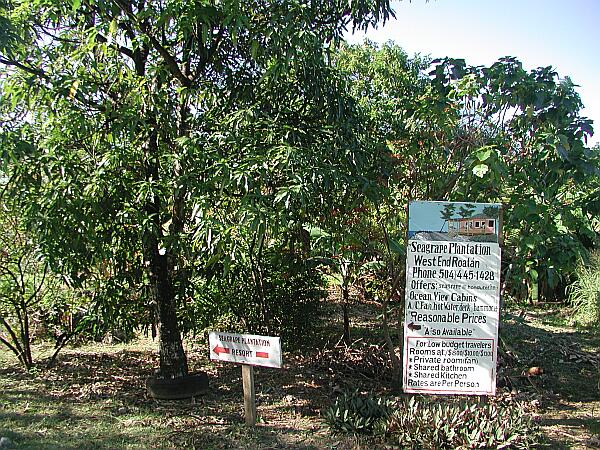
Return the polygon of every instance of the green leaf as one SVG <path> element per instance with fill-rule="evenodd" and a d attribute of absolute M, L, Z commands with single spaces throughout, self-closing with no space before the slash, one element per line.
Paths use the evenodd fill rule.
<path fill-rule="evenodd" d="M 343 278 L 341 274 L 337 273 L 335 274 L 326 274 L 325 277 L 328 282 L 332 285 L 341 286 L 343 283 Z"/>
<path fill-rule="evenodd" d="M 489 169 L 488 165 L 484 164 L 477 164 L 472 170 L 474 175 L 475 175 L 480 178 L 483 178 L 485 175 L 489 170 Z"/>
<path fill-rule="evenodd" d="M 115 35 L 117 31 L 117 23 L 116 18 L 112 20 L 109 25 L 109 29 L 108 31 L 109 35 Z"/>
<path fill-rule="evenodd" d="M 74 12 L 78 10 L 81 4 L 81 0 L 72 0 L 72 11 Z"/>
<path fill-rule="evenodd" d="M 529 273 L 530 273 L 531 280 L 534 282 L 537 282 L 538 278 L 538 271 L 534 269 L 530 269 Z"/>
<path fill-rule="evenodd" d="M 404 253 L 404 249 L 399 243 L 399 242 L 391 238 L 388 239 L 388 244 L 391 251 L 399 255 L 403 255 L 405 252 Z"/>
<path fill-rule="evenodd" d="M 305 226 L 304 229 L 310 233 L 310 237 L 315 239 L 326 238 L 330 238 L 331 234 L 328 233 L 324 230 L 318 227 L 314 226 Z"/>
<path fill-rule="evenodd" d="M 491 155 L 493 150 L 493 148 L 489 146 L 485 146 L 487 147 L 483 147 L 477 151 L 475 155 L 476 155 L 477 159 L 482 162 L 487 160 Z"/>

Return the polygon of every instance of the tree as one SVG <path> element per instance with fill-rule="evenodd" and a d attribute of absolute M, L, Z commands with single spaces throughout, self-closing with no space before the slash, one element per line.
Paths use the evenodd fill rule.
<path fill-rule="evenodd" d="M 445 206 L 441 212 L 441 218 L 445 220 L 440 230 L 440 232 L 444 230 L 443 229 L 445 225 L 449 220 L 453 218 L 456 206 L 455 204 L 451 203 L 447 203 L 443 205 Z"/>
<path fill-rule="evenodd" d="M 598 231 L 598 152 L 585 146 L 587 137 L 593 132 L 590 120 L 580 116 L 581 102 L 569 78 L 561 79 L 549 66 L 525 71 L 519 61 L 511 57 L 501 59 L 489 67 L 469 67 L 464 60 L 448 58 L 433 60 L 419 56 L 411 58 L 394 43 L 379 46 L 366 41 L 363 45 L 344 46 L 336 57 L 336 63 L 350 80 L 350 91 L 368 119 L 363 123 L 370 145 L 381 154 L 378 184 L 369 197 L 387 238 L 380 240 L 380 247 L 395 242 L 394 258 L 388 258 L 388 281 L 392 280 L 388 298 L 402 297 L 403 253 L 405 246 L 404 209 L 412 199 L 502 203 L 504 224 L 503 279 L 509 281 L 508 292 L 521 297 L 521 280 L 529 280 L 528 291 L 532 290 L 536 267 L 542 266 L 543 277 L 555 290 L 559 282 L 568 278 L 580 256 L 585 256 L 585 246 L 598 245 Z M 390 358 L 394 364 L 396 346 L 387 338 Z M 470 217 L 473 209 L 463 207 L 462 217 Z M 387 314 L 387 302 L 382 311 Z"/>
<path fill-rule="evenodd" d="M 471 204 L 465 204 L 460 207 L 458 212 L 459 216 L 463 219 L 466 219 L 471 218 L 473 213 L 475 209 L 475 206 Z M 470 234 L 470 231 L 472 227 L 472 223 L 467 222 L 466 226 L 465 224 L 467 230 L 467 234 Z"/>
<path fill-rule="evenodd" d="M 361 203 L 365 200 L 363 196 L 356 198 L 343 198 L 318 225 L 311 226 L 309 230 L 313 245 L 311 250 L 315 256 L 314 260 L 324 265 L 327 277 L 331 284 L 339 287 L 342 307 L 343 325 L 343 340 L 345 344 L 350 344 L 350 318 L 349 314 L 350 294 L 350 289 L 355 286 L 361 276 L 381 266 L 376 248 L 376 241 L 373 232 L 373 227 L 369 219 L 369 211 L 366 205 Z"/>
<path fill-rule="evenodd" d="M 30 369 L 36 364 L 32 350 L 32 343 L 36 337 L 46 338 L 52 336 L 55 340 L 55 350 L 49 361 L 51 365 L 57 355 L 67 341 L 79 330 L 75 327 L 64 326 L 60 320 L 76 305 L 62 280 L 49 270 L 48 263 L 42 255 L 34 237 L 23 226 L 22 220 L 13 203 L 3 195 L 3 188 L 0 193 L 0 343 L 14 354 L 25 368 Z"/>
<path fill-rule="evenodd" d="M 111 298 L 117 311 L 119 302 L 132 301 L 130 291 L 141 292 L 143 306 L 156 309 L 160 340 L 160 367 L 163 378 L 183 377 L 188 370 L 176 311 L 189 294 L 191 273 L 202 273 L 219 264 L 226 270 L 239 253 L 232 238 L 239 226 L 250 226 L 261 240 L 267 228 L 288 227 L 311 208 L 301 202 L 348 183 L 340 174 L 358 177 L 361 166 L 360 150 L 349 137 L 351 107 L 328 64 L 330 52 L 347 26 L 362 29 L 390 17 L 389 1 L 313 2 L 294 0 L 279 2 L 205 2 L 170 0 L 166 2 L 82 1 L 43 3 L 21 0 L 0 2 L 0 47 L 3 157 L 13 195 L 22 202 L 27 226 L 35 231 L 54 271 L 61 271 L 76 284 L 84 283 L 91 267 L 107 266 L 110 284 L 118 287 Z"/>
<path fill-rule="evenodd" d="M 590 120 L 580 116 L 582 103 L 569 77 L 560 78 L 551 67 L 540 67 L 527 72 L 516 58 L 506 57 L 488 67 L 468 67 L 463 60 L 446 59 L 438 61 L 432 73 L 437 90 L 450 93 L 463 117 L 457 130 L 457 140 L 463 136 L 472 136 L 475 145 L 467 160 L 466 169 L 456 184 L 455 194 L 460 198 L 503 203 L 505 278 L 513 295 L 537 300 L 539 291 L 547 298 L 561 298 L 579 259 L 598 242 L 598 231 L 594 230 L 593 218 L 599 211 L 593 200 L 597 195 L 598 172 L 598 152 L 585 146 L 593 131 Z"/>
<path fill-rule="evenodd" d="M 505 276 L 515 297 L 527 295 L 538 282 L 549 295 L 560 295 L 581 257 L 598 242 L 598 232 L 592 220 L 598 213 L 598 150 L 585 147 L 587 139 L 593 132 L 590 120 L 580 115 L 582 105 L 573 83 L 568 77 L 561 78 L 550 66 L 526 71 L 515 57 L 505 57 L 488 67 L 468 66 L 464 60 L 449 58 L 429 61 L 420 57 L 411 59 L 393 43 L 378 47 L 368 42 L 363 45 L 349 47 L 341 53 L 340 63 L 354 81 L 351 86 L 358 102 L 377 120 L 369 128 L 375 142 L 386 147 L 390 163 L 381 170 L 384 185 L 389 188 L 389 195 L 384 197 L 389 204 L 404 205 L 412 199 L 470 201 L 503 203 Z M 525 293 L 521 292 L 521 280 L 528 280 Z"/>
<path fill-rule="evenodd" d="M 48 274 L 48 267 L 38 253 L 38 249 L 32 239 L 23 229 L 17 217 L 3 201 L 0 205 L 2 212 L 0 219 L 0 342 L 11 351 L 26 368 L 32 367 L 34 362 L 31 350 L 31 333 L 30 329 L 32 322 L 30 315 L 34 307 L 40 303 L 52 288 Z"/>

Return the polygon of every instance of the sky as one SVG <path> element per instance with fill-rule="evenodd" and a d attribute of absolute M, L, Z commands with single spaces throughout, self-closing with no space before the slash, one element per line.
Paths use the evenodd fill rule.
<path fill-rule="evenodd" d="M 391 1 L 397 17 L 377 29 L 370 29 L 365 36 L 371 40 L 381 43 L 391 40 L 402 47 L 409 55 L 417 53 L 439 57 L 446 56 L 465 59 L 469 65 L 491 65 L 502 56 L 514 56 L 522 62 L 526 71 L 541 66 L 552 66 L 561 77 L 569 76 L 576 85 L 584 105 L 582 115 L 594 120 L 598 134 L 587 143 L 592 146 L 600 141 L 600 0 L 427 0 Z M 352 43 L 363 42 L 364 33 L 347 34 L 346 39 Z"/>

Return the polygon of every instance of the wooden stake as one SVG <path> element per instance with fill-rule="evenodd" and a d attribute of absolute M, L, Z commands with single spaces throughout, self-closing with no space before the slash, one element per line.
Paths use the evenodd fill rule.
<path fill-rule="evenodd" d="M 243 363 L 242 368 L 243 389 L 244 395 L 245 421 L 247 426 L 254 426 L 256 423 L 256 410 L 255 395 L 254 372 L 254 367 Z"/>

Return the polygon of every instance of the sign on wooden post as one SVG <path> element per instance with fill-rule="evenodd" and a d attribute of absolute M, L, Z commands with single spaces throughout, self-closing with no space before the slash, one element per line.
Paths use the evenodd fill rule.
<path fill-rule="evenodd" d="M 247 425 L 253 426 L 256 422 L 255 386 L 254 381 L 254 366 L 281 368 L 282 360 L 280 338 L 276 337 L 218 332 L 209 332 L 209 345 L 210 359 L 220 361 L 239 363 L 242 365 L 242 374 L 244 397 L 245 420 Z"/>
<path fill-rule="evenodd" d="M 440 202 L 411 202 L 409 206 L 409 236 L 407 250 L 403 367 L 403 387 L 405 392 L 447 394 L 496 395 L 496 359 L 498 335 L 500 278 L 500 250 L 499 243 L 501 212 L 499 204 Z"/>

